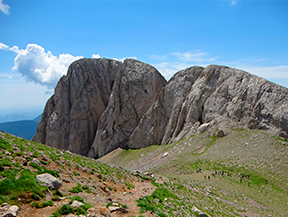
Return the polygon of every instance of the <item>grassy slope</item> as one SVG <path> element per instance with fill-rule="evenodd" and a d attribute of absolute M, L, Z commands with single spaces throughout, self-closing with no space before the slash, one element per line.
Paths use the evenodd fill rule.
<path fill-rule="evenodd" d="M 182 197 L 183 207 L 191 207 L 193 204 L 203 211 L 213 216 L 286 216 L 288 212 L 288 152 L 287 141 L 261 131 L 252 131 L 239 129 L 230 131 L 224 138 L 218 138 L 213 136 L 205 138 L 205 134 L 193 136 L 176 144 L 171 144 L 163 146 L 153 146 L 139 150 L 124 150 L 118 149 L 99 159 L 100 162 L 122 166 L 127 169 L 154 172 L 158 177 L 162 176 L 167 188 L 172 192 Z M 223 171 L 224 175 L 216 175 L 215 177 L 210 174 L 215 171 Z M 240 179 L 239 174 L 247 175 L 240 183 Z M 195 173 L 200 168 L 202 169 L 202 173 Z M 182 208 L 183 214 L 181 215 L 186 216 Z M 169 154 L 164 157 L 165 152 Z M 246 178 L 249 174 L 251 178 Z"/>
<path fill-rule="evenodd" d="M 74 196 L 81 197 L 79 198 L 88 204 L 85 209 L 90 207 L 89 203 L 96 209 L 107 212 L 106 206 L 111 201 L 117 201 L 124 205 L 128 205 L 129 212 L 121 214 L 123 216 L 138 216 L 140 208 L 137 205 L 136 200 L 142 195 L 151 194 L 155 188 L 152 184 L 150 180 L 146 181 L 140 176 L 135 176 L 123 169 L 115 168 L 109 166 L 95 161 L 95 159 L 91 159 L 44 145 L 32 142 L 0 131 L 0 204 L 7 202 L 11 205 L 17 204 L 20 208 L 19 216 L 25 217 L 48 216 L 55 216 L 64 204 L 70 202 Z M 63 185 L 59 191 L 50 191 L 45 187 L 40 185 L 35 178 L 37 174 L 47 173 L 47 172 L 63 180 Z M 41 163 L 40 165 L 30 163 L 34 158 L 38 159 Z M 75 210 L 74 215 L 80 210 Z M 112 213 L 111 216 L 116 216 Z"/>

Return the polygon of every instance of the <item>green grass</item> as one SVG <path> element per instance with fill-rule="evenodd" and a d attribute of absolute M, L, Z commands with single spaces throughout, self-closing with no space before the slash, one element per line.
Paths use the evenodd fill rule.
<path fill-rule="evenodd" d="M 34 202 L 30 205 L 33 207 L 38 208 L 43 208 L 49 206 L 53 206 L 54 204 L 54 202 L 52 201 L 48 201 L 46 202 Z"/>
<path fill-rule="evenodd" d="M 7 171 L 7 170 L 0 173 L 3 177 L 7 177 L 5 179 L 0 182 L 0 195 L 12 197 L 20 197 L 27 192 L 29 192 L 33 193 L 35 199 L 36 198 L 42 198 L 45 196 L 45 192 L 47 188 L 47 187 L 39 185 L 39 184 L 36 179 L 36 174 L 27 169 L 20 172 L 15 169 L 11 169 L 13 170 Z M 16 180 L 16 175 L 20 175 L 19 176 Z"/>
<path fill-rule="evenodd" d="M 83 189 L 80 183 L 77 183 L 77 186 L 74 187 L 70 190 L 68 190 L 72 193 L 76 193 L 83 192 Z"/>

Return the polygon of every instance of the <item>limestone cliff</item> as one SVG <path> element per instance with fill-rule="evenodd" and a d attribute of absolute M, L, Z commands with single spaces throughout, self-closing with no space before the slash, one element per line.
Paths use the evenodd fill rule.
<path fill-rule="evenodd" d="M 183 70 L 174 75 L 159 95 L 158 99 L 143 117 L 130 138 L 128 147 L 133 148 L 139 148 L 148 146 L 152 144 L 165 144 L 177 141 L 185 137 L 196 133 L 211 132 L 217 128 L 227 129 L 236 128 L 244 128 L 268 130 L 278 135 L 288 137 L 288 89 L 243 71 L 222 66 L 211 65 L 205 68 L 194 67 Z"/>
<path fill-rule="evenodd" d="M 213 134 L 218 127 L 226 131 L 232 128 L 246 128 L 267 130 L 281 136 L 288 137 L 288 89 L 243 71 L 223 66 L 212 65 L 205 67 L 192 67 L 178 72 L 167 83 L 163 77 L 154 67 L 136 60 L 129 59 L 122 62 L 106 59 L 83 59 L 73 63 L 69 68 L 67 75 L 61 78 L 55 90 L 55 94 L 48 100 L 33 140 L 81 154 L 97 158 L 119 147 L 126 148 L 140 148 L 155 144 L 165 144 L 177 141 L 193 134 L 202 133 Z"/>
<path fill-rule="evenodd" d="M 118 61 L 106 59 L 81 59 L 71 64 L 68 70 L 67 75 L 62 77 L 55 88 L 55 93 L 47 102 L 40 122 L 38 125 L 36 134 L 32 140 L 51 146 L 72 151 L 83 155 L 87 155 L 95 136 L 99 119 L 107 106 L 117 72 L 119 71 L 123 64 Z"/>
<path fill-rule="evenodd" d="M 87 155 L 90 149 L 90 156 L 96 157 L 105 154 L 115 148 L 124 147 L 133 131 L 135 129 L 143 115 L 155 101 L 160 90 L 167 82 L 160 73 L 153 67 L 147 64 L 131 59 L 124 60 L 124 63 L 114 60 L 104 59 L 82 59 L 71 64 L 68 70 L 67 75 L 62 77 L 55 88 L 55 93 L 48 101 L 46 105 L 40 122 L 38 125 L 36 134 L 32 140 L 51 146 L 69 150 L 82 155 Z M 95 139 L 93 147 L 91 147 Z"/>

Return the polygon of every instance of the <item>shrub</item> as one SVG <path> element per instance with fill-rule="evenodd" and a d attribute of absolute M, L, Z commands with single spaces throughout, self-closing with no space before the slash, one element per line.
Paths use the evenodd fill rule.
<path fill-rule="evenodd" d="M 128 189 L 134 188 L 135 187 L 132 183 L 128 182 L 125 182 L 126 185 Z"/>
<path fill-rule="evenodd" d="M 75 200 L 80 202 L 84 202 L 84 199 L 82 197 L 78 196 L 75 196 L 71 197 L 71 200 L 69 204 L 73 204 L 71 203 Z"/>
<path fill-rule="evenodd" d="M 53 206 L 54 204 L 54 202 L 52 201 L 48 201 L 46 202 L 34 202 L 30 205 L 33 207 L 38 208 L 43 208 L 47 206 Z"/>
<path fill-rule="evenodd" d="M 81 184 L 77 183 L 77 186 L 72 188 L 73 189 L 69 190 L 71 193 L 76 193 L 83 192 L 83 188 L 82 188 Z"/>
<path fill-rule="evenodd" d="M 66 215 L 72 213 L 74 213 L 74 208 L 67 204 L 64 205 L 60 208 L 59 213 L 62 215 Z"/>
<path fill-rule="evenodd" d="M 7 141 L 0 137 L 0 148 L 3 149 L 8 150 L 6 151 L 12 152 L 13 150 L 13 148 L 11 144 Z"/>

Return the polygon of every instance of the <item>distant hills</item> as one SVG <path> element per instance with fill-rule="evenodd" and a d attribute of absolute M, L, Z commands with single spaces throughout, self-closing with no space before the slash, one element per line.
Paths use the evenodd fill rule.
<path fill-rule="evenodd" d="M 39 116 L 32 120 L 25 120 L 8 122 L 0 123 L 0 131 L 2 131 L 13 134 L 20 137 L 24 138 L 28 140 L 32 139 L 32 138 L 36 133 L 37 126 L 39 122 L 41 119 L 41 115 L 39 115 Z"/>

